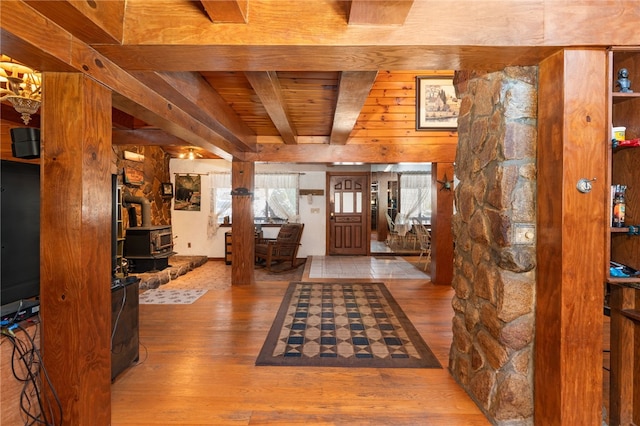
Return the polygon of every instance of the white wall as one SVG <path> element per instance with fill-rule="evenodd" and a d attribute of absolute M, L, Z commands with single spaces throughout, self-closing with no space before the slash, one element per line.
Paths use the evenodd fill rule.
<path fill-rule="evenodd" d="M 174 205 L 172 199 L 172 230 L 174 237 L 174 251 L 181 255 L 204 255 L 208 257 L 224 258 L 224 228 L 220 228 L 214 238 L 207 238 L 207 226 L 209 214 L 210 198 L 210 188 L 208 176 L 208 172 L 230 172 L 230 163 L 223 160 L 177 160 L 171 159 L 170 164 L 171 182 L 175 185 L 175 174 L 201 174 L 201 211 L 190 211 L 174 210 Z"/>
<path fill-rule="evenodd" d="M 299 201 L 300 222 L 305 224 L 298 256 L 304 258 L 313 255 L 326 255 L 326 170 L 334 172 L 363 171 L 385 171 L 430 170 L 430 163 L 421 163 L 386 165 L 357 165 L 328 167 L 320 164 L 256 163 L 255 173 L 274 172 L 300 172 L 300 189 L 322 189 L 325 195 L 312 197 L 310 203 L 307 196 L 302 196 Z M 175 174 L 201 174 L 201 211 L 178 211 L 171 209 L 174 239 L 174 250 L 180 255 L 204 255 L 211 258 L 225 258 L 224 233 L 231 228 L 220 227 L 212 237 L 207 236 L 207 227 L 211 201 L 208 172 L 231 172 L 231 163 L 225 160 L 194 160 L 170 159 L 171 181 L 175 184 Z M 263 227 L 263 237 L 275 239 L 280 227 Z"/>
<path fill-rule="evenodd" d="M 231 228 L 220 227 L 216 234 L 210 238 L 207 234 L 207 226 L 211 201 L 209 180 L 207 174 L 211 172 L 231 172 L 231 163 L 224 160 L 191 160 L 171 159 L 170 164 L 171 181 L 175 184 L 175 174 L 201 174 L 201 211 L 174 211 L 172 203 L 172 223 L 174 238 L 174 250 L 180 255 L 204 255 L 211 258 L 224 258 L 224 233 Z M 312 255 L 324 255 L 326 251 L 326 204 L 324 196 L 312 196 L 311 205 L 306 195 L 299 200 L 300 222 L 305 224 L 298 256 L 305 257 Z M 320 189 L 325 190 L 326 180 L 325 166 L 311 165 L 279 164 L 256 164 L 256 173 L 265 172 L 300 172 L 300 189 Z M 279 227 L 263 227 L 263 237 L 274 238 L 279 231 Z"/>

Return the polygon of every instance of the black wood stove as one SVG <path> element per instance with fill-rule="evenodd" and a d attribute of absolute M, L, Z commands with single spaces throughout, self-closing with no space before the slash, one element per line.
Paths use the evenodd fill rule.
<path fill-rule="evenodd" d="M 129 209 L 130 225 L 126 230 L 124 249 L 124 256 L 127 260 L 129 264 L 129 271 L 136 273 L 164 270 L 167 267 L 170 256 L 174 255 L 173 248 L 173 243 L 172 230 L 170 225 L 150 226 L 150 209 L 149 202 L 143 197 L 126 196 L 124 200 L 127 203 L 137 203 L 141 205 L 142 209 L 142 226 L 137 226 L 137 220 L 134 208 Z"/>

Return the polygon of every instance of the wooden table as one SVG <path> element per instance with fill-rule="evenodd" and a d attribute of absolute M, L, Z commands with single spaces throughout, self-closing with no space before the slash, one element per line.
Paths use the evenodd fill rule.
<path fill-rule="evenodd" d="M 630 281 L 611 283 L 610 303 L 611 313 L 611 362 L 610 385 L 610 426 L 640 424 L 640 283 Z"/>

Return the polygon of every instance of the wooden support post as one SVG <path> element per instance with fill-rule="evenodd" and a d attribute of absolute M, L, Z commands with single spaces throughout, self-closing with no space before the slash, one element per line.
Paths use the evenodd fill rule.
<path fill-rule="evenodd" d="M 431 243 L 431 265 L 430 270 L 431 280 L 434 284 L 443 285 L 451 285 L 453 277 L 453 241 L 452 226 L 453 204 L 453 181 L 454 171 L 452 163 L 433 163 L 432 168 L 432 192 Z"/>
<path fill-rule="evenodd" d="M 41 115 L 41 219 L 40 230 L 42 346 L 44 363 L 63 408 L 65 425 L 109 425 L 111 418 L 110 388 L 111 384 L 110 340 L 111 330 L 111 246 L 111 215 L 112 207 L 111 184 L 111 119 L 112 93 L 102 85 L 81 74 L 75 73 L 44 73 L 43 78 L 43 103 Z M 59 418 L 54 423 L 62 423 Z"/>
<path fill-rule="evenodd" d="M 253 210 L 254 170 L 254 163 L 233 160 L 232 165 L 232 278 L 232 285 L 241 285 L 254 284 L 255 242 L 255 228 Z M 243 195 L 244 189 L 248 192 Z"/>
<path fill-rule="evenodd" d="M 602 349 L 604 254 L 605 201 L 610 188 L 605 188 L 607 127 L 607 78 L 606 53 L 604 49 L 561 51 L 544 60 L 539 66 L 537 210 L 538 219 L 535 354 L 534 358 L 535 410 L 535 425 L 602 425 Z M 592 191 L 586 194 L 579 192 L 575 187 L 580 178 L 595 179 Z"/>

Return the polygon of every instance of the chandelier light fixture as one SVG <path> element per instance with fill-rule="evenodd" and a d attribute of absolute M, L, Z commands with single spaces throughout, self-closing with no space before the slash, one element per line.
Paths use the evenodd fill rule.
<path fill-rule="evenodd" d="M 24 65 L 17 63 L 7 56 L 2 55 L 0 62 L 0 102 L 5 100 L 11 103 L 16 111 L 20 113 L 23 121 L 27 126 L 31 119 L 31 115 L 37 112 L 41 104 L 41 74 L 38 72 Z"/>
<path fill-rule="evenodd" d="M 180 153 L 179 156 L 180 159 L 185 159 L 194 160 L 197 158 L 202 158 L 202 155 L 194 150 L 193 148 L 189 148 L 187 153 L 183 152 Z"/>

